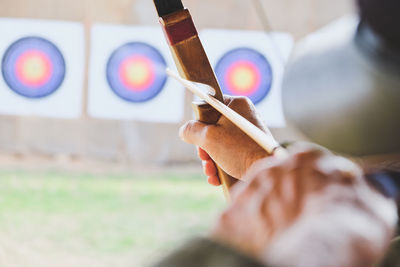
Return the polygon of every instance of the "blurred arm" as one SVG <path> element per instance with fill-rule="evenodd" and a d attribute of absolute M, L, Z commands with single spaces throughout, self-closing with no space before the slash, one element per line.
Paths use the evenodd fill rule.
<path fill-rule="evenodd" d="M 219 219 L 212 235 L 215 240 L 273 266 L 305 266 L 309 267 L 334 266 L 370 266 L 382 257 L 389 244 L 394 232 L 397 218 L 396 205 L 393 201 L 371 187 L 366 181 L 360 168 L 347 159 L 333 155 L 326 151 L 310 147 L 294 147 L 287 159 L 266 158 L 255 163 L 246 175 L 249 183 L 236 186 L 232 193 L 232 203 Z"/>

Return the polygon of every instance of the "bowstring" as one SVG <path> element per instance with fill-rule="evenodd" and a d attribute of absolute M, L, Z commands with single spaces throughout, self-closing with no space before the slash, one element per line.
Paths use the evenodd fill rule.
<path fill-rule="evenodd" d="M 272 48 L 278 57 L 283 68 L 285 67 L 286 63 L 285 57 L 284 57 L 275 40 L 272 36 L 271 34 L 273 31 L 270 21 L 262 3 L 261 0 L 253 0 L 253 5 L 255 9 L 257 16 L 259 19 L 265 33 L 267 37 L 270 41 L 272 45 Z"/>

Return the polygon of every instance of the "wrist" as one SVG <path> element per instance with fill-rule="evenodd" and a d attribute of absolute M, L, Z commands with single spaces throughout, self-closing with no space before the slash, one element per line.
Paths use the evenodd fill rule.
<path fill-rule="evenodd" d="M 265 151 L 259 151 L 255 153 L 250 153 L 252 154 L 246 157 L 245 158 L 245 168 L 242 173 L 242 176 L 240 177 L 244 177 L 246 173 L 248 173 L 250 169 L 256 168 L 254 166 L 260 165 L 264 165 L 260 162 L 262 162 L 267 158 L 271 156 Z"/>

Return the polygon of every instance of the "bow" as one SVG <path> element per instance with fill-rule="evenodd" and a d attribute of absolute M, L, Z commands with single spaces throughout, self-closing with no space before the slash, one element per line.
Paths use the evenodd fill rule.
<path fill-rule="evenodd" d="M 210 64 L 199 37 L 191 16 L 189 10 L 185 8 L 180 0 L 153 0 L 159 16 L 160 23 L 163 29 L 173 57 L 180 75 L 190 81 L 206 84 L 215 89 L 215 93 L 214 97 L 224 103 L 223 95 L 213 70 Z M 191 104 L 195 113 L 196 119 L 202 122 L 210 124 L 215 124 L 220 119 L 221 114 L 207 103 L 198 101 Z M 222 185 L 225 196 L 229 201 L 230 198 L 229 190 L 238 180 L 230 176 L 217 166 L 218 176 Z"/>

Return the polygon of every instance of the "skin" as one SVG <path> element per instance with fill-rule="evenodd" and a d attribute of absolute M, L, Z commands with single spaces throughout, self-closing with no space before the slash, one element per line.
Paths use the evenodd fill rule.
<path fill-rule="evenodd" d="M 214 161 L 226 172 L 233 177 L 241 180 L 249 168 L 255 161 L 268 156 L 268 153 L 263 149 L 225 117 L 221 117 L 216 125 L 210 125 L 194 120 L 188 122 L 180 128 L 179 134 L 182 140 L 190 144 L 195 144 L 198 148 L 198 154 L 203 164 L 204 173 L 207 175 L 209 184 L 217 186 L 220 185 Z M 269 132 L 260 118 L 250 100 L 245 97 L 235 97 L 225 96 L 225 104 L 240 114 L 268 134 Z"/>
<path fill-rule="evenodd" d="M 309 144 L 302 144 L 291 147 L 287 157 L 279 159 L 269 155 L 225 118 L 221 117 L 217 125 L 209 125 L 192 120 L 181 127 L 180 134 L 181 138 L 188 143 L 197 145 L 200 158 L 203 162 L 204 171 L 210 184 L 216 185 L 220 184 L 217 176 L 214 161 L 231 175 L 244 181 L 234 186 L 231 193 L 233 200 L 219 218 L 210 236 L 216 240 L 263 262 L 278 266 L 327 266 L 369 266 L 377 261 L 384 254 L 393 234 L 397 218 L 396 206 L 393 200 L 388 199 L 367 184 L 360 167 L 349 160 L 332 154 L 328 151 Z M 263 130 L 265 129 L 252 104 L 247 99 L 227 97 L 227 104 Z"/>
<path fill-rule="evenodd" d="M 245 179 L 249 183 L 241 183 L 234 187 L 232 194 L 232 202 L 218 220 L 212 234 L 212 238 L 261 261 L 276 266 L 289 266 L 328 267 L 332 266 L 357 267 L 371 266 L 383 256 L 393 235 L 397 217 L 395 203 L 370 187 L 366 182 L 360 168 L 350 161 L 309 145 L 293 148 L 286 159 L 266 158 L 255 163 L 247 173 Z"/>

